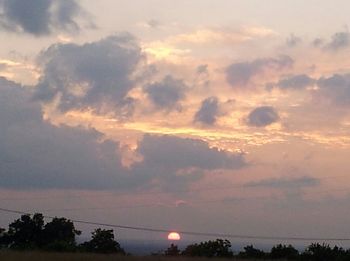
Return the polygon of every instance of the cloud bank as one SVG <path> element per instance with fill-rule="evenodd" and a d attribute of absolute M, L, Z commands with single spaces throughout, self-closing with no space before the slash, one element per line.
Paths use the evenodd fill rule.
<path fill-rule="evenodd" d="M 122 151 L 118 142 L 107 139 L 103 134 L 93 129 L 88 129 L 80 127 L 56 126 L 43 119 L 43 114 L 40 104 L 32 99 L 32 90 L 0 77 L 0 120 L 2 128 L 0 134 L 0 186 L 4 188 L 24 189 L 29 188 L 64 188 L 87 189 L 129 189 L 156 184 L 163 187 L 175 185 L 185 186 L 202 177 L 204 173 L 219 169 L 235 170 L 247 165 L 243 154 L 233 153 L 209 147 L 208 143 L 194 139 L 187 139 L 171 136 L 163 136 L 145 135 L 138 145 L 137 152 L 142 159 L 126 169 L 122 164 Z"/>

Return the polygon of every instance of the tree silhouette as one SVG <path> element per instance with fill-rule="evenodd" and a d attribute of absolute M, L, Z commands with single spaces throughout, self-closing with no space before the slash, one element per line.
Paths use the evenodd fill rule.
<path fill-rule="evenodd" d="M 261 250 L 254 248 L 253 245 L 249 245 L 245 247 L 244 246 L 244 251 L 239 253 L 239 257 L 244 258 L 255 258 L 253 259 L 264 258 L 266 255 L 266 253 Z"/>
<path fill-rule="evenodd" d="M 53 218 L 51 222 L 47 223 L 44 228 L 42 237 L 45 241 L 45 247 L 47 250 L 62 251 L 73 251 L 76 247 L 76 236 L 81 234 L 81 231 L 76 230 L 74 225 L 72 221 L 68 220 L 65 218 Z"/>
<path fill-rule="evenodd" d="M 171 244 L 169 248 L 165 251 L 165 255 L 168 256 L 178 256 L 180 255 L 180 251 L 177 245 Z"/>
<path fill-rule="evenodd" d="M 286 245 L 279 244 L 273 247 L 272 248 L 270 252 L 270 258 L 275 259 L 294 259 L 298 257 L 299 255 L 299 253 L 297 249 L 290 245 L 286 246 Z"/>
<path fill-rule="evenodd" d="M 82 244 L 81 247 L 85 250 L 89 252 L 101 253 L 108 254 L 114 253 L 125 254 L 125 252 L 123 248 L 121 248 L 120 244 L 114 239 L 114 235 L 113 230 L 106 230 L 98 228 L 93 232 L 92 233 L 92 239 L 89 241 Z"/>
<path fill-rule="evenodd" d="M 7 233 L 6 235 L 6 231 L 5 229 L 0 227 L 0 249 L 7 245 L 6 239 Z"/>
<path fill-rule="evenodd" d="M 190 256 L 215 257 L 232 257 L 233 253 L 230 248 L 231 248 L 231 244 L 230 241 L 221 239 L 217 239 L 214 241 L 210 241 L 202 242 L 199 244 L 194 244 L 187 246 L 185 250 L 182 253 L 183 255 Z"/>
<path fill-rule="evenodd" d="M 337 260 L 335 261 L 342 260 L 350 260 L 350 255 L 349 250 L 345 251 L 345 250 L 336 246 L 332 249 L 329 245 L 324 243 L 322 244 L 316 243 L 314 243 L 307 247 L 305 251 L 302 255 L 303 260 L 320 261 L 330 261 Z"/>
<path fill-rule="evenodd" d="M 22 215 L 20 219 L 15 220 L 14 222 L 9 225 L 9 229 L 7 235 L 7 239 L 6 240 L 10 248 L 15 249 L 22 250 L 29 249 L 33 249 L 41 247 L 42 243 L 42 234 L 44 223 L 43 214 L 35 214 L 32 219 L 29 215 Z"/>

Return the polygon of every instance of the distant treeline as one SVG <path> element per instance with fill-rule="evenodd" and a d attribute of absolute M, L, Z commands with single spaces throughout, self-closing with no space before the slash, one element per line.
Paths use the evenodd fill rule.
<path fill-rule="evenodd" d="M 265 252 L 250 245 L 244 247 L 244 250 L 238 253 L 234 253 L 231 249 L 231 244 L 229 240 L 217 239 L 216 240 L 203 242 L 189 245 L 182 251 L 176 245 L 172 244 L 164 253 L 165 255 L 172 256 L 206 257 L 212 258 L 213 257 L 235 258 L 242 259 L 265 260 L 286 260 L 309 261 L 350 261 L 350 249 L 346 250 L 340 247 L 334 246 L 333 248 L 326 244 L 314 243 L 310 245 L 302 252 L 299 251 L 291 245 L 284 245 L 280 244 L 273 246 L 269 252 Z"/>
<path fill-rule="evenodd" d="M 77 244 L 76 237 L 82 233 L 75 228 L 73 222 L 65 218 L 54 218 L 45 224 L 43 214 L 36 214 L 34 215 L 23 215 L 9 225 L 7 230 L 0 228 L 0 249 L 14 250 L 19 251 L 37 251 L 35 250 L 62 252 L 87 252 L 107 254 L 117 254 L 126 255 L 125 251 L 115 239 L 113 230 L 107 230 L 99 228 L 94 230 L 90 240 L 81 244 Z M 217 240 L 207 241 L 189 245 L 182 251 L 176 245 L 171 244 L 169 248 L 156 255 L 174 256 L 199 257 L 215 257 L 249 259 L 261 260 L 268 259 L 282 260 L 339 261 L 350 261 L 350 249 L 346 250 L 338 246 L 331 247 L 327 244 L 314 243 L 310 245 L 301 253 L 291 245 L 285 245 L 279 244 L 273 247 L 269 252 L 265 252 L 250 245 L 246 246 L 241 252 L 235 253 L 231 250 L 231 241 L 224 239 L 215 239 Z"/>

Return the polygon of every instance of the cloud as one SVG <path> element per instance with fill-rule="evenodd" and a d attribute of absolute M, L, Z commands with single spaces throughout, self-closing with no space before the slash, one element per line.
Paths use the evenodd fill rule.
<path fill-rule="evenodd" d="M 323 45 L 324 44 L 324 40 L 320 38 L 317 38 L 312 41 L 312 45 L 315 47 L 319 47 Z"/>
<path fill-rule="evenodd" d="M 203 173 L 219 169 L 233 170 L 247 166 L 243 154 L 229 152 L 210 147 L 208 143 L 200 140 L 188 139 L 172 136 L 160 136 L 146 135 L 138 144 L 137 153 L 142 160 L 126 168 L 121 164 L 123 151 L 118 142 L 107 139 L 103 134 L 93 129 L 88 129 L 80 127 L 71 127 L 64 125 L 56 126 L 43 119 L 43 114 L 40 104 L 33 100 L 31 88 L 21 86 L 4 78 L 0 78 L 0 122 L 1 126 L 0 137 L 0 187 L 20 189 L 35 188 L 54 188 L 95 189 L 99 190 L 110 189 L 130 189 L 153 184 L 157 181 L 164 187 L 185 186 L 203 177 Z"/>
<path fill-rule="evenodd" d="M 272 107 L 268 106 L 263 106 L 257 108 L 250 112 L 248 116 L 247 121 L 248 125 L 258 127 L 264 127 L 272 124 L 276 122 L 280 119 L 278 114 L 276 110 Z"/>
<path fill-rule="evenodd" d="M 302 42 L 302 39 L 301 38 L 296 36 L 293 34 L 292 34 L 287 38 L 286 43 L 288 47 L 294 47 L 298 45 Z"/>
<path fill-rule="evenodd" d="M 282 89 L 304 89 L 309 86 L 313 85 L 315 83 L 315 79 L 312 78 L 305 74 L 301 74 L 299 75 L 294 75 L 280 80 L 277 84 L 278 87 Z"/>
<path fill-rule="evenodd" d="M 350 45 L 350 34 L 347 30 L 343 32 L 338 32 L 333 35 L 331 40 L 325 47 L 330 50 L 335 51 L 337 51 L 346 48 Z"/>
<path fill-rule="evenodd" d="M 152 19 L 148 21 L 147 21 L 146 25 L 150 28 L 154 29 L 159 28 L 160 25 L 161 27 L 161 22 L 157 20 L 153 19 Z"/>
<path fill-rule="evenodd" d="M 1 125 L 0 140 L 0 167 L 1 187 L 20 188 L 88 188 L 99 189 L 117 186 L 118 182 L 122 175 L 118 174 L 123 170 L 120 162 L 119 147 L 118 143 L 102 139 L 104 135 L 92 129 L 75 128 L 62 125 L 57 127 L 44 120 L 40 105 L 32 101 L 32 94 L 29 90 L 14 83 L 1 78 L 0 83 L 0 121 Z"/>
<path fill-rule="evenodd" d="M 219 102 L 217 97 L 210 97 L 202 101 L 200 109 L 197 111 L 194 117 L 194 121 L 202 123 L 208 125 L 212 125 L 216 123 L 217 118 L 220 113 L 219 106 Z"/>
<path fill-rule="evenodd" d="M 247 187 L 256 187 L 277 188 L 294 188 L 309 187 L 313 187 L 318 185 L 319 184 L 319 180 L 313 177 L 305 176 L 301 177 L 293 178 L 284 178 L 286 177 L 279 178 L 275 178 L 265 179 L 257 181 L 253 181 L 245 184 L 244 186 Z"/>
<path fill-rule="evenodd" d="M 171 110 L 180 108 L 179 102 L 185 97 L 185 92 L 188 88 L 182 80 L 174 79 L 172 76 L 168 75 L 161 82 L 157 82 L 146 86 L 145 91 L 148 97 L 155 107 L 158 109 L 170 111 Z"/>
<path fill-rule="evenodd" d="M 258 75 L 263 73 L 267 70 L 279 70 L 293 66 L 293 60 L 288 56 L 281 56 L 277 58 L 271 58 L 257 59 L 253 61 L 249 62 L 235 63 L 226 68 L 226 78 L 228 83 L 233 87 L 243 87 L 248 85 L 252 78 Z"/>
<path fill-rule="evenodd" d="M 134 75 L 137 73 L 138 67 L 143 58 L 140 47 L 134 38 L 128 34 L 121 34 L 108 37 L 96 42 L 89 43 L 81 45 L 73 44 L 58 44 L 50 46 L 47 50 L 42 53 L 39 59 L 43 74 L 37 86 L 35 97 L 46 104 L 58 100 L 58 109 L 63 112 L 74 109 L 78 110 L 91 109 L 98 113 L 105 112 L 114 112 L 119 113 L 126 108 L 132 108 L 132 99 L 127 97 L 128 92 L 135 87 L 135 82 Z"/>
<path fill-rule="evenodd" d="M 246 165 L 243 154 L 241 153 L 232 153 L 224 150 L 220 150 L 217 148 L 211 148 L 207 142 L 201 140 L 165 135 L 161 136 L 145 135 L 143 139 L 139 144 L 137 152 L 144 156 L 141 165 L 156 166 L 154 167 L 160 166 L 164 168 L 173 169 L 199 168 L 208 170 L 221 169 L 237 169 Z"/>
<path fill-rule="evenodd" d="M 9 66 L 5 63 L 1 63 L 0 61 L 0 71 L 4 70 Z"/>
<path fill-rule="evenodd" d="M 164 184 L 165 181 L 168 185 L 176 184 L 178 186 L 184 186 L 190 182 L 196 181 L 202 177 L 204 172 L 219 169 L 233 170 L 245 167 L 247 165 L 243 153 L 234 153 L 216 148 L 211 148 L 207 142 L 195 139 L 188 139 L 165 135 L 163 136 L 145 135 L 143 139 L 138 146 L 137 152 L 142 155 L 143 161 L 135 164 L 131 170 L 137 178 L 141 176 L 148 177 L 159 181 Z"/>
<path fill-rule="evenodd" d="M 321 96 L 325 99 L 330 101 L 334 104 L 342 106 L 349 106 L 350 102 L 350 74 L 334 74 L 333 76 L 327 77 L 322 77 L 318 79 L 317 84 L 319 88 L 316 93 L 316 95 Z"/>
<path fill-rule="evenodd" d="M 255 39 L 269 37 L 277 34 L 269 28 L 263 27 L 242 27 L 238 29 L 222 28 L 207 28 L 201 29 L 188 33 L 175 35 L 168 38 L 166 42 L 170 44 L 227 44 L 231 45 L 233 44 L 237 44 L 251 40 Z"/>
<path fill-rule="evenodd" d="M 196 70 L 197 75 L 199 75 L 203 74 L 207 75 L 209 74 L 208 69 L 208 65 L 206 64 L 201 64 L 203 65 L 199 65 Z"/>
<path fill-rule="evenodd" d="M 80 30 L 80 26 L 78 24 L 77 19 L 84 13 L 79 4 L 74 0 L 33 0 L 29 1 L 17 0 L 1 0 L 0 3 L 0 26 L 4 29 L 8 31 L 21 33 L 24 32 L 36 36 L 48 35 L 60 30 L 67 31 L 76 32 Z"/>

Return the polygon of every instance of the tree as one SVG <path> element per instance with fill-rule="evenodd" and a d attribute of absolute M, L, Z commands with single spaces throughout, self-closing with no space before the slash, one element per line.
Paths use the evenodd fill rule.
<path fill-rule="evenodd" d="M 125 252 L 123 248 L 121 248 L 120 244 L 114 239 L 114 235 L 113 230 L 106 230 L 98 228 L 93 232 L 92 233 L 92 239 L 89 241 L 82 244 L 81 247 L 85 250 L 89 252 L 102 253 L 107 254 L 116 253 L 125 254 Z"/>
<path fill-rule="evenodd" d="M 240 252 L 239 255 L 239 257 L 244 258 L 263 258 L 266 256 L 266 253 L 261 250 L 254 248 L 253 245 L 249 245 L 245 247 L 244 248 L 244 252 Z"/>
<path fill-rule="evenodd" d="M 324 243 L 322 244 L 316 243 L 314 243 L 307 247 L 307 248 L 303 254 L 302 255 L 303 260 L 322 261 L 343 260 L 350 260 L 348 251 L 346 251 L 343 249 L 336 246 L 332 249 L 329 245 Z"/>
<path fill-rule="evenodd" d="M 56 218 L 58 217 L 52 219 L 52 221 L 46 224 L 43 230 L 42 237 L 45 242 L 45 249 L 49 250 L 60 251 L 74 251 L 76 247 L 76 236 L 81 234 L 81 231 L 75 229 L 73 222 L 64 218 Z"/>
<path fill-rule="evenodd" d="M 176 256 L 180 255 L 180 251 L 177 245 L 171 244 L 169 248 L 165 251 L 165 255 L 168 256 Z"/>
<path fill-rule="evenodd" d="M 6 238 L 7 243 L 10 248 L 19 250 L 32 249 L 39 248 L 42 244 L 42 234 L 44 222 L 43 215 L 41 214 L 35 214 L 32 219 L 29 215 L 22 215 L 20 219 L 15 220 L 14 222 L 9 225 L 9 229 Z"/>
<path fill-rule="evenodd" d="M 7 234 L 5 229 L 0 227 L 0 249 L 6 246 L 7 244 L 6 240 Z"/>
<path fill-rule="evenodd" d="M 299 255 L 299 253 L 297 249 L 296 249 L 291 245 L 286 246 L 286 245 L 279 244 L 273 247 L 272 248 L 270 254 L 270 258 L 275 259 L 294 259 L 298 257 Z"/>
<path fill-rule="evenodd" d="M 214 241 L 210 241 L 202 242 L 199 244 L 194 244 L 187 246 L 185 250 L 182 253 L 183 255 L 190 256 L 215 257 L 232 257 L 233 253 L 230 248 L 231 248 L 231 244 L 230 241 L 221 239 L 217 239 Z"/>

